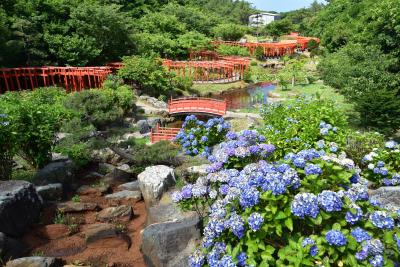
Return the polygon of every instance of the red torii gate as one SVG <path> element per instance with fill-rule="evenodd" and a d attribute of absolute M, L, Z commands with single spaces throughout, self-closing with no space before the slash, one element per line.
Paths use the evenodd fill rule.
<path fill-rule="evenodd" d="M 68 91 L 79 91 L 88 88 L 97 88 L 102 86 L 102 84 L 108 75 L 112 73 L 112 69 L 109 67 L 52 67 L 34 67 L 12 68 L 0 68 L 0 93 L 3 93 L 7 91 L 32 90 L 37 87 L 58 86 L 62 86 Z"/>

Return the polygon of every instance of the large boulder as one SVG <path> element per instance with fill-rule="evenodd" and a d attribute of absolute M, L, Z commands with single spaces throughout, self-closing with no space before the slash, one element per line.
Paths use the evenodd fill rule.
<path fill-rule="evenodd" d="M 26 258 L 21 258 L 17 259 L 7 262 L 6 267 L 59 267 L 63 266 L 63 263 L 61 259 L 50 257 L 24 257 Z"/>
<path fill-rule="evenodd" d="M 147 266 L 162 267 L 184 267 L 188 266 L 188 258 L 193 251 L 200 236 L 200 231 L 199 226 L 200 222 L 197 214 L 193 212 L 183 213 L 173 203 L 161 204 L 150 208 L 148 223 L 151 223 L 142 232 L 142 239 L 141 250 L 144 255 L 145 261 Z"/>
<path fill-rule="evenodd" d="M 151 206 L 155 204 L 161 197 L 163 193 L 167 191 L 168 187 L 175 184 L 175 180 L 174 169 L 167 166 L 161 165 L 147 167 L 144 172 L 143 172 L 138 175 L 139 186 L 146 204 L 147 206 Z"/>
<path fill-rule="evenodd" d="M 400 209 L 400 186 L 385 186 L 379 188 L 375 190 L 371 190 L 369 193 L 371 198 L 373 198 L 378 201 L 383 207 L 388 209 L 391 210 L 396 211 Z"/>
<path fill-rule="evenodd" d="M 27 248 L 23 243 L 16 239 L 7 236 L 3 233 L 0 232 L 0 260 L 4 261 L 13 258 L 18 258 L 22 256 L 27 252 Z"/>
<path fill-rule="evenodd" d="M 51 184 L 43 186 L 38 186 L 37 185 L 36 190 L 38 193 L 43 199 L 44 200 L 48 201 L 57 200 L 61 199 L 63 196 L 63 185 L 60 183 L 54 183 L 56 184 Z"/>
<path fill-rule="evenodd" d="M 0 231 L 11 236 L 19 236 L 23 234 L 27 228 L 39 219 L 40 212 L 42 205 L 42 201 L 35 188 L 31 183 L 24 181 L 0 181 Z"/>
<path fill-rule="evenodd" d="M 38 184 L 43 185 L 54 183 L 59 183 L 66 184 L 72 182 L 74 178 L 77 167 L 70 159 L 66 161 L 59 161 L 50 163 L 40 170 L 38 172 L 35 177 L 35 181 L 38 181 Z"/>
<path fill-rule="evenodd" d="M 143 134 L 149 133 L 151 130 L 151 128 L 147 120 L 139 120 L 136 124 L 137 127 L 140 133 Z"/>
<path fill-rule="evenodd" d="M 107 184 L 114 186 L 122 184 L 128 182 L 133 178 L 133 174 L 125 171 L 118 168 L 115 168 L 113 171 L 104 176 L 105 177 L 101 180 Z"/>

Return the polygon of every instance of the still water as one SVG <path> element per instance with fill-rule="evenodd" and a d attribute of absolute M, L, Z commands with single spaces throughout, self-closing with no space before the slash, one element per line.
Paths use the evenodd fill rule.
<path fill-rule="evenodd" d="M 244 88 L 226 91 L 212 97 L 217 97 L 221 99 L 225 99 L 228 105 L 228 109 L 234 109 L 251 108 L 257 105 L 264 104 L 268 104 L 268 93 L 272 91 L 276 88 L 276 85 L 272 83 L 259 83 L 261 84 L 252 85 L 248 87 Z"/>

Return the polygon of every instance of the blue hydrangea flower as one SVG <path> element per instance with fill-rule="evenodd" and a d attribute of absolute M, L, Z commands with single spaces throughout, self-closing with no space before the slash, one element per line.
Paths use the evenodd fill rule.
<path fill-rule="evenodd" d="M 234 212 L 226 223 L 226 226 L 230 228 L 234 235 L 240 239 L 243 237 L 245 231 L 243 219 L 238 215 L 235 213 Z"/>
<path fill-rule="evenodd" d="M 355 258 L 359 261 L 364 261 L 368 256 L 368 245 L 363 245 L 361 250 L 359 251 L 355 254 Z"/>
<path fill-rule="evenodd" d="M 304 169 L 305 173 L 307 176 L 312 175 L 318 175 L 322 174 L 322 170 L 318 165 L 312 164 L 307 164 Z"/>
<path fill-rule="evenodd" d="M 304 158 L 300 157 L 296 157 L 293 161 L 293 163 L 296 167 L 300 168 L 304 168 L 306 164 L 306 160 Z"/>
<path fill-rule="evenodd" d="M 368 240 L 366 244 L 367 244 L 368 248 L 368 252 L 369 254 L 374 256 L 382 254 L 384 252 L 384 248 L 382 242 L 378 239 L 371 239 L 373 240 Z"/>
<path fill-rule="evenodd" d="M 264 221 L 263 217 L 258 213 L 256 211 L 249 216 L 248 221 L 250 227 L 253 231 L 257 231 L 261 228 L 262 224 Z"/>
<path fill-rule="evenodd" d="M 319 208 L 317 202 L 317 196 L 311 193 L 301 193 L 296 195 L 291 205 L 291 209 L 292 213 L 293 214 L 298 217 L 303 218 L 307 216 L 314 218 L 318 216 L 319 212 Z"/>
<path fill-rule="evenodd" d="M 245 252 L 242 252 L 238 254 L 237 258 L 238 262 L 238 266 L 241 267 L 245 267 L 246 265 L 247 256 Z"/>
<path fill-rule="evenodd" d="M 242 208 L 247 208 L 252 207 L 257 204 L 258 204 L 259 200 L 260 192 L 254 187 L 246 187 L 246 189 L 242 190 L 242 194 L 240 196 L 239 202 Z"/>
<path fill-rule="evenodd" d="M 370 263 L 372 267 L 382 267 L 384 263 L 384 260 L 382 255 L 377 255 L 375 256 L 371 258 L 370 257 L 369 263 Z"/>
<path fill-rule="evenodd" d="M 302 242 L 302 247 L 305 247 L 310 246 L 310 255 L 314 257 L 318 254 L 318 247 L 316 245 L 315 241 L 313 239 L 309 238 L 305 238 Z"/>
<path fill-rule="evenodd" d="M 237 267 L 236 263 L 233 260 L 231 256 L 227 255 L 226 255 L 222 257 L 218 266 L 231 267 Z"/>
<path fill-rule="evenodd" d="M 356 212 L 350 211 L 346 212 L 345 219 L 350 225 L 354 225 L 357 222 L 361 220 L 363 216 L 363 212 L 361 208 L 357 205 L 353 203 L 350 205 L 350 209 L 356 210 L 354 211 Z"/>
<path fill-rule="evenodd" d="M 359 227 L 357 227 L 351 231 L 351 235 L 355 238 L 358 243 L 360 243 L 364 241 L 370 240 L 371 238 L 371 237 L 368 233 L 368 232 Z"/>
<path fill-rule="evenodd" d="M 318 197 L 317 201 L 321 208 L 327 212 L 340 211 L 342 210 L 343 204 L 340 198 L 337 194 L 338 193 L 331 191 L 327 190 L 323 190 L 318 196 Z"/>
<path fill-rule="evenodd" d="M 395 222 L 394 220 L 387 212 L 383 211 L 375 211 L 370 215 L 369 219 L 373 225 L 381 229 L 388 229 L 390 230 L 394 228 Z"/>
<path fill-rule="evenodd" d="M 182 187 L 181 194 L 182 198 L 184 199 L 188 199 L 192 197 L 192 193 L 193 185 L 191 184 L 189 184 Z"/>
<path fill-rule="evenodd" d="M 327 232 L 326 236 L 326 240 L 330 245 L 339 247 L 344 246 L 347 244 L 347 239 L 343 234 L 342 232 L 335 230 L 331 230 Z"/>
<path fill-rule="evenodd" d="M 203 254 L 202 254 L 200 250 L 196 250 L 189 258 L 189 266 L 192 267 L 201 267 L 203 266 L 205 262 L 205 258 Z"/>
<path fill-rule="evenodd" d="M 385 144 L 385 147 L 390 149 L 394 149 L 396 146 L 397 144 L 398 143 L 392 140 L 389 140 L 391 141 L 387 141 Z"/>

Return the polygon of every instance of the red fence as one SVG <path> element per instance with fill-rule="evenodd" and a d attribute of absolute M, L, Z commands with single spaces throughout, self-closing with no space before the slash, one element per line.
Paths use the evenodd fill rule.
<path fill-rule="evenodd" d="M 161 125 L 157 124 L 156 128 L 151 130 L 150 141 L 151 143 L 155 143 L 161 141 L 172 141 L 178 133 L 180 130 L 180 128 L 169 128 L 161 127 L 159 126 Z"/>
<path fill-rule="evenodd" d="M 68 91 L 79 91 L 88 88 L 94 88 L 101 87 L 103 82 L 108 75 L 112 73 L 112 69 L 108 67 L 28 67 L 24 68 L 0 68 L 0 94 L 8 91 L 27 90 L 39 87 L 54 86 L 62 86 Z"/>
<path fill-rule="evenodd" d="M 184 114 L 188 113 L 193 114 L 193 113 L 208 114 L 212 115 L 221 116 L 225 115 L 227 110 L 227 104 L 225 100 L 221 100 L 217 99 L 207 98 L 192 97 L 190 98 L 185 98 L 171 99 L 168 104 L 169 114 Z"/>

